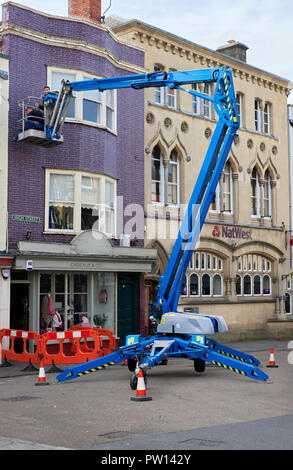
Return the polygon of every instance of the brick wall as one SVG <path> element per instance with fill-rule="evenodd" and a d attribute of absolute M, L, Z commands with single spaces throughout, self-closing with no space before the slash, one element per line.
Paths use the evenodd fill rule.
<path fill-rule="evenodd" d="M 53 148 L 44 148 L 28 144 L 17 143 L 12 139 L 18 131 L 17 120 L 21 118 L 17 102 L 27 96 L 40 96 L 43 87 L 47 81 L 47 66 L 52 66 L 79 69 L 101 76 L 129 75 L 129 71 L 117 68 L 105 58 L 84 52 L 66 48 L 51 46 L 10 34 L 3 37 L 3 53 L 10 55 L 10 102 L 9 125 L 9 173 L 8 177 L 9 189 L 8 203 L 9 221 L 9 248 L 15 248 L 18 240 L 24 240 L 27 231 L 32 231 L 32 241 L 57 242 L 69 242 L 73 237 L 61 235 L 44 235 L 45 187 L 45 168 L 81 170 L 106 174 L 118 180 L 118 195 L 124 196 L 124 204 L 137 203 L 144 205 L 144 92 L 130 89 L 119 90 L 117 96 L 117 115 L 118 135 L 86 125 L 66 123 L 63 130 L 64 144 Z M 141 66 L 144 62 L 144 56 L 142 52 L 120 44 L 113 40 L 105 30 L 75 21 L 55 19 L 7 3 L 3 8 L 3 21 L 8 20 L 12 24 L 29 27 L 33 30 L 56 36 L 62 33 L 63 37 L 77 39 L 81 37 L 88 42 L 113 47 L 115 55 Z M 41 217 L 41 223 L 12 222 L 13 214 Z"/>

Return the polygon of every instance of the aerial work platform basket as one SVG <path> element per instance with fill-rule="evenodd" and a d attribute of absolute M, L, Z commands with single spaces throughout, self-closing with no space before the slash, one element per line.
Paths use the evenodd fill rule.
<path fill-rule="evenodd" d="M 53 135 L 48 135 L 48 129 L 57 97 L 55 93 L 49 92 L 44 98 L 29 96 L 18 102 L 18 105 L 21 110 L 21 117 L 18 121 L 20 132 L 15 136 L 14 140 L 17 142 L 37 145 L 45 147 L 53 147 L 63 143 L 63 136 L 59 134 Z"/>

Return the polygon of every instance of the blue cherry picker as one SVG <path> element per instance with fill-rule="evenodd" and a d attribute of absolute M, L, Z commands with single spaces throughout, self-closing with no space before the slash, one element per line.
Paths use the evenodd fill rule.
<path fill-rule="evenodd" d="M 202 70 L 151 73 L 75 82 L 63 82 L 58 96 L 50 93 L 45 97 L 45 126 L 46 140 L 62 140 L 61 132 L 73 92 L 95 90 L 102 92 L 107 90 L 127 88 L 140 89 L 151 87 L 167 87 L 171 90 L 180 90 L 212 102 L 218 116 L 218 121 L 194 188 L 164 275 L 160 278 L 157 299 L 154 307 L 161 317 L 155 335 L 143 338 L 139 333 L 127 336 L 125 345 L 110 354 L 80 365 L 69 368 L 56 377 L 58 381 L 68 381 L 128 360 L 128 369 L 134 373 L 130 381 L 131 388 L 136 389 L 138 372 L 141 368 L 146 376 L 148 370 L 170 358 L 184 358 L 193 360 L 195 372 L 203 372 L 207 362 L 256 380 L 265 381 L 269 377 L 258 367 L 260 363 L 255 357 L 220 344 L 208 335 L 227 331 L 227 326 L 223 317 L 210 315 L 176 312 L 184 278 L 222 172 L 236 133 L 239 127 L 236 101 L 231 69 L 222 67 Z M 197 91 L 184 88 L 183 85 L 199 83 L 215 83 L 215 90 L 213 98 Z"/>

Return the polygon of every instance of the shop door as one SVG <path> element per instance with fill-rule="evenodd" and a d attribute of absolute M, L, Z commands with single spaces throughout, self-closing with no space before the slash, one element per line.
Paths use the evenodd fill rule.
<path fill-rule="evenodd" d="M 10 313 L 10 328 L 12 329 L 28 331 L 29 327 L 29 284 L 27 283 L 23 284 L 19 283 L 11 283 L 11 290 Z"/>
<path fill-rule="evenodd" d="M 118 328 L 119 346 L 125 345 L 126 336 L 129 335 L 138 333 L 138 280 L 136 275 L 118 274 Z"/>

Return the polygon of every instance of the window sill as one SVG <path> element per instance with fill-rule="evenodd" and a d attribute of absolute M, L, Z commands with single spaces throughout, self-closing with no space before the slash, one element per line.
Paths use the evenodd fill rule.
<path fill-rule="evenodd" d="M 77 124 L 84 125 L 86 126 L 95 128 L 106 131 L 116 136 L 118 135 L 118 134 L 117 130 L 111 130 L 111 129 L 101 125 L 87 121 L 76 119 L 66 119 L 65 122 L 67 124 Z"/>

